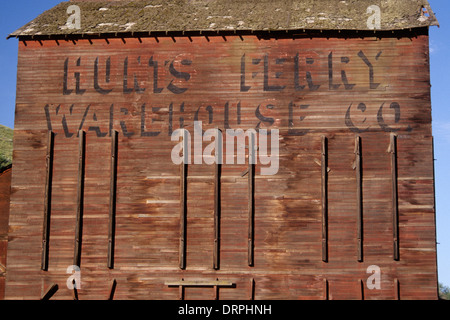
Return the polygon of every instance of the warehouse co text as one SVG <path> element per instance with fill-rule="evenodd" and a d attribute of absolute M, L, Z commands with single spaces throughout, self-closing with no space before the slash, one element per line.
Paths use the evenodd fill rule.
<path fill-rule="evenodd" d="M 98 137 L 110 136 L 113 129 L 120 130 L 125 137 L 139 136 L 144 137 L 160 136 L 164 131 L 168 137 L 177 129 L 191 125 L 196 121 L 203 121 L 205 126 L 211 128 L 218 127 L 222 129 L 245 128 L 287 129 L 287 135 L 302 136 L 314 131 L 322 126 L 315 116 L 325 106 L 312 104 L 315 95 L 306 95 L 306 92 L 319 92 L 323 90 L 346 92 L 358 87 L 365 92 L 384 88 L 377 76 L 375 66 L 383 54 L 382 50 L 372 57 L 361 50 L 345 56 L 337 56 L 332 52 L 320 52 L 304 50 L 289 57 L 272 56 L 266 53 L 245 53 L 236 56 L 234 69 L 239 71 L 235 74 L 231 73 L 231 91 L 236 99 L 230 99 L 230 92 L 224 96 L 219 89 L 224 85 L 214 76 L 226 72 L 222 70 L 223 65 L 218 61 L 214 70 L 206 70 L 189 54 L 180 54 L 173 58 L 169 58 L 155 54 L 128 56 L 77 57 L 65 58 L 61 61 L 62 71 L 62 94 L 68 103 L 50 103 L 43 107 L 48 128 L 69 138 L 82 129 L 95 132 Z M 367 101 L 351 101 L 339 107 L 342 115 L 334 120 L 334 128 L 346 127 L 356 133 L 375 130 L 389 132 L 413 130 L 409 126 L 400 123 L 401 107 L 397 101 L 386 101 L 374 103 Z M 363 70 L 365 81 L 353 81 L 349 71 Z M 286 94 L 296 99 L 288 101 L 278 99 L 277 93 Z M 196 101 L 209 92 L 214 101 Z M 92 98 L 97 94 L 101 96 L 91 103 L 78 103 Z M 262 92 L 267 99 L 256 102 Z M 269 100 L 271 91 L 274 95 Z M 132 99 L 125 98 L 133 95 Z M 135 101 L 149 101 L 140 103 Z"/>

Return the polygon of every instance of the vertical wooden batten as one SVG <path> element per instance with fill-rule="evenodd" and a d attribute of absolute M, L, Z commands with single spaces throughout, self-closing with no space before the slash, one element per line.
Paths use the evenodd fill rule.
<path fill-rule="evenodd" d="M 73 286 L 72 293 L 72 299 L 75 300 L 79 300 L 78 291 L 77 284 L 75 280 L 72 281 Z"/>
<path fill-rule="evenodd" d="M 117 284 L 116 278 L 115 280 L 114 278 L 111 282 L 110 291 L 108 296 L 108 300 L 114 300 L 114 295 L 116 290 Z"/>
<path fill-rule="evenodd" d="M 360 279 L 358 280 L 359 284 L 360 296 L 360 300 L 365 300 L 365 293 L 364 291 L 365 283 L 363 279 Z"/>
<path fill-rule="evenodd" d="M 254 179 L 255 165 L 250 163 L 249 162 L 248 171 L 248 198 L 249 196 L 248 203 L 248 265 L 253 267 L 254 263 Z"/>
<path fill-rule="evenodd" d="M 50 298 L 54 296 L 58 290 L 59 288 L 57 284 L 52 284 L 44 293 L 40 299 L 41 300 L 45 301 L 50 300 Z"/>
<path fill-rule="evenodd" d="M 250 293 L 249 300 L 253 301 L 254 299 L 255 301 L 255 282 L 254 278 L 251 278 L 250 281 Z"/>
<path fill-rule="evenodd" d="M 322 210 L 322 261 L 327 262 L 328 260 L 328 140 L 326 136 L 322 136 L 322 150 L 321 172 L 322 176 L 321 178 L 321 182 L 322 190 L 321 188 Z"/>
<path fill-rule="evenodd" d="M 44 205 L 43 232 L 42 235 L 42 249 L 41 266 L 41 270 L 46 271 L 48 270 L 49 248 L 50 225 L 51 207 L 51 201 L 52 179 L 53 166 L 54 144 L 54 134 L 51 130 L 48 133 L 47 145 L 46 162 L 46 177 L 45 182 Z"/>
<path fill-rule="evenodd" d="M 213 288 L 214 292 L 214 300 L 219 300 L 219 287 L 235 287 L 236 285 L 235 283 L 225 280 L 219 280 L 217 277 L 216 280 L 187 280 L 185 281 L 183 277 L 180 281 L 166 281 L 164 285 L 171 287 L 178 287 L 179 291 L 179 300 L 185 300 L 185 287 L 204 288 L 210 287 L 208 288 Z"/>
<path fill-rule="evenodd" d="M 218 287 L 217 285 L 213 287 L 214 289 L 214 300 L 219 300 L 219 285 Z"/>
<path fill-rule="evenodd" d="M 356 136 L 355 141 L 355 159 L 354 168 L 356 172 L 356 192 L 357 214 L 357 260 L 361 263 L 363 260 L 363 190 L 362 181 L 363 177 L 362 166 L 362 154 L 361 147 L 362 145 L 360 136 Z"/>
<path fill-rule="evenodd" d="M 400 283 L 397 277 L 396 279 L 395 277 L 394 282 L 394 299 L 396 300 L 400 300 Z"/>
<path fill-rule="evenodd" d="M 389 150 L 391 158 L 391 172 L 392 194 L 392 211 L 393 233 L 393 254 L 394 260 L 398 261 L 400 257 L 399 256 L 399 227 L 398 222 L 399 218 L 398 214 L 398 183 L 397 160 L 397 135 L 391 132 L 390 139 L 390 143 Z"/>
<path fill-rule="evenodd" d="M 220 224 L 221 192 L 220 194 L 221 189 L 220 185 L 221 179 L 221 164 L 215 163 L 214 188 L 214 240 L 213 263 L 213 267 L 216 271 L 220 268 Z"/>
<path fill-rule="evenodd" d="M 80 266 L 81 258 L 82 234 L 83 215 L 84 199 L 85 158 L 85 133 L 82 129 L 78 133 L 79 142 L 78 163 L 77 195 L 76 216 L 75 241 L 74 248 L 74 252 L 73 265 Z"/>
<path fill-rule="evenodd" d="M 324 290 L 323 294 L 324 300 L 328 300 L 330 299 L 329 292 L 329 283 L 327 279 L 325 277 L 323 280 L 324 285 L 323 292 Z"/>
<path fill-rule="evenodd" d="M 109 269 L 114 269 L 114 257 L 115 235 L 116 209 L 116 197 L 117 183 L 118 143 L 118 132 L 114 129 L 111 134 L 111 157 L 110 180 L 110 192 L 109 215 L 108 242 L 108 246 L 107 263 Z"/>
<path fill-rule="evenodd" d="M 180 222 L 179 257 L 179 269 L 186 269 L 186 233 L 187 227 L 186 223 L 187 217 L 187 179 L 188 163 L 181 163 L 180 168 Z"/>
<path fill-rule="evenodd" d="M 254 222 L 255 210 L 254 206 L 255 202 L 254 194 L 255 180 L 255 153 L 256 149 L 255 142 L 255 137 L 253 133 L 249 137 L 249 144 L 248 176 L 248 266 L 254 266 Z"/>

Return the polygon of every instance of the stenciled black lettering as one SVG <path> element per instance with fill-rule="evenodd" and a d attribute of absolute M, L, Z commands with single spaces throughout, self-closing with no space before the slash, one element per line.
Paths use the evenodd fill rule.
<path fill-rule="evenodd" d="M 134 74 L 134 88 L 135 92 L 139 93 L 143 93 L 146 89 L 145 88 L 141 88 L 139 85 L 139 84 L 136 74 Z M 137 59 L 139 66 L 141 65 L 141 58 L 140 55 Z"/>
<path fill-rule="evenodd" d="M 208 124 L 212 124 L 213 122 L 213 107 L 210 105 L 209 104 L 206 108 L 206 109 L 208 113 Z M 196 111 L 194 115 L 194 121 L 199 121 L 199 112 L 201 108 L 200 106 Z"/>
<path fill-rule="evenodd" d="M 68 70 L 69 58 L 66 58 L 65 62 L 64 63 L 64 70 L 63 87 L 63 95 L 69 95 L 74 91 L 68 89 Z"/>
<path fill-rule="evenodd" d="M 123 81 L 123 92 L 124 94 L 128 94 L 132 92 L 133 90 L 132 88 L 128 88 L 128 57 L 126 57 L 124 61 Z"/>
<path fill-rule="evenodd" d="M 300 66 L 300 62 L 299 55 L 298 52 L 294 58 L 294 87 L 296 91 L 301 91 L 305 89 L 306 85 L 300 85 L 300 72 L 299 70 Z M 311 72 L 310 71 L 306 71 L 306 78 L 309 90 L 312 91 L 318 90 L 320 87 L 320 85 L 315 85 L 313 81 Z M 306 58 L 306 65 L 310 65 L 314 64 L 315 60 L 312 58 Z"/>
<path fill-rule="evenodd" d="M 357 133 L 361 133 L 365 132 L 369 130 L 369 127 L 362 129 L 358 127 L 355 126 L 351 118 L 351 109 L 353 104 L 350 104 L 349 108 L 347 110 L 345 117 L 345 123 L 346 125 L 352 132 Z M 367 108 L 365 104 L 363 103 L 359 103 L 357 109 L 361 111 L 363 113 L 365 112 Z M 364 118 L 363 123 L 366 121 L 366 118 Z"/>
<path fill-rule="evenodd" d="M 184 117 L 179 116 L 181 117 L 179 117 L 180 128 L 184 128 Z M 184 113 L 184 110 L 185 104 L 183 101 L 180 106 L 180 113 Z"/>
<path fill-rule="evenodd" d="M 64 132 L 66 138 L 71 138 L 74 134 L 75 133 L 71 133 L 69 130 L 65 114 L 63 114 L 62 120 L 62 124 Z M 71 115 L 72 115 L 73 110 L 74 106 L 74 104 L 72 104 L 69 109 L 70 116 Z M 59 113 L 60 105 L 59 105 L 56 110 L 56 114 L 58 114 Z"/>
<path fill-rule="evenodd" d="M 245 57 L 245 53 L 241 58 L 241 72 L 240 87 L 240 91 L 243 92 L 247 92 L 250 90 L 251 86 L 247 86 L 246 83 L 246 70 Z"/>
<path fill-rule="evenodd" d="M 44 108 L 44 110 L 46 118 L 47 127 L 49 131 L 53 131 L 51 119 L 50 115 L 49 106 L 47 103 Z M 56 136 L 56 133 L 55 134 Z"/>
<path fill-rule="evenodd" d="M 271 117 L 267 117 L 261 114 L 260 109 L 261 105 L 258 105 L 258 106 L 255 111 L 255 116 L 260 120 L 256 126 L 255 128 L 257 132 L 258 131 L 259 131 L 261 123 L 263 122 L 268 124 L 270 127 L 275 121 L 275 119 Z M 275 106 L 271 104 L 269 104 L 265 106 L 267 107 L 265 108 L 272 110 Z M 267 133 L 270 134 L 270 131 Z"/>
<path fill-rule="evenodd" d="M 103 89 L 99 84 L 99 58 L 97 57 L 94 64 L 94 89 L 101 94 L 105 95 L 109 94 L 112 90 L 113 89 Z M 111 58 L 110 57 L 106 60 L 105 81 L 107 84 L 111 81 L 110 80 Z"/>
<path fill-rule="evenodd" d="M 368 67 L 369 69 L 369 75 L 370 89 L 377 89 L 380 84 L 381 83 L 375 83 L 374 80 L 374 69 L 372 64 L 366 56 L 362 50 L 358 53 L 358 55 L 364 62 Z M 382 51 L 381 51 L 377 54 L 376 59 L 377 61 L 380 56 L 381 56 Z"/>
<path fill-rule="evenodd" d="M 127 127 L 125 121 L 121 120 L 123 121 L 120 121 L 120 125 L 124 136 L 126 137 L 130 137 L 134 135 L 136 133 L 134 132 L 129 132 Z M 128 115 L 128 109 L 126 108 L 121 108 L 120 110 L 124 115 Z"/>
<path fill-rule="evenodd" d="M 63 89 L 63 95 L 69 95 L 73 93 L 73 89 L 68 89 L 69 75 L 69 58 L 66 58 L 65 62 L 64 63 L 64 68 Z M 76 81 L 76 85 L 75 92 L 78 95 L 82 95 L 85 93 L 86 89 L 81 89 L 81 73 L 79 72 L 74 72 L 74 77 Z M 81 57 L 77 59 L 76 66 L 79 67 L 81 66 Z"/>
<path fill-rule="evenodd" d="M 152 137 L 157 136 L 161 133 L 160 132 L 156 131 L 146 131 L 146 106 L 144 103 L 141 107 L 141 136 L 146 137 Z M 161 109 L 157 107 L 152 107 L 152 112 L 157 112 Z M 154 120 L 152 117 L 152 122 L 153 124 Z"/>
<path fill-rule="evenodd" d="M 340 86 L 340 84 L 334 84 L 333 81 L 333 52 L 330 52 L 329 56 L 328 54 L 328 70 L 329 86 L 329 90 L 335 90 L 339 88 Z"/>
<path fill-rule="evenodd" d="M 224 129 L 231 129 L 229 121 L 229 113 L 230 113 L 229 109 L 229 104 L 228 100 L 225 104 L 224 111 Z M 241 123 L 241 104 L 240 100 L 237 104 L 236 112 L 237 118 L 237 125 L 240 125 Z"/>
<path fill-rule="evenodd" d="M 173 107 L 173 103 L 170 103 L 169 108 L 169 128 L 168 132 L 169 136 L 171 136 L 173 132 L 173 112 L 174 114 Z M 184 128 L 184 117 L 180 116 L 179 119 L 179 128 Z M 180 113 L 184 113 L 184 110 L 185 104 L 183 101 L 180 106 Z"/>
<path fill-rule="evenodd" d="M 64 132 L 64 136 L 67 138 L 72 138 L 77 130 L 75 129 L 70 130 L 67 119 L 67 115 L 63 112 L 61 119 L 61 125 Z M 53 124 L 51 119 L 50 106 L 47 104 L 44 108 L 48 131 L 49 130 L 53 131 Z M 89 104 L 85 109 L 81 120 L 78 126 L 78 131 L 82 130 L 88 114 L 91 106 Z M 62 109 L 61 105 L 58 105 L 54 111 L 57 117 Z M 69 115 L 72 116 L 75 105 L 73 103 L 69 108 Z M 96 121 L 96 115 L 94 115 L 94 121 Z M 57 135 L 56 131 L 54 134 Z"/>
<path fill-rule="evenodd" d="M 291 101 L 288 106 L 289 110 L 288 129 L 288 135 L 297 136 L 302 136 L 306 135 L 309 131 L 308 129 L 295 129 L 294 120 L 294 110 L 295 104 Z M 304 110 L 308 109 L 310 105 L 301 105 L 299 106 L 300 110 Z M 307 117 L 303 115 L 302 115 L 298 118 L 301 122 L 302 121 Z"/>
<path fill-rule="evenodd" d="M 347 77 L 346 72 L 345 70 L 341 70 L 341 75 L 342 81 L 346 90 L 352 90 L 355 86 L 357 84 L 350 84 Z M 348 64 L 350 61 L 351 60 L 347 57 L 341 57 L 341 62 L 345 64 Z"/>
<path fill-rule="evenodd" d="M 299 74 L 299 54 L 297 53 L 294 59 L 294 87 L 296 91 L 300 91 L 304 90 L 306 86 L 304 85 L 300 85 Z"/>
<path fill-rule="evenodd" d="M 109 112 L 109 137 L 111 137 L 113 133 L 114 125 L 114 104 L 111 104 Z"/>
<path fill-rule="evenodd" d="M 89 126 L 88 131 L 94 131 L 96 133 L 97 137 L 103 137 L 107 136 L 108 132 L 102 132 L 99 126 Z M 94 111 L 92 119 L 95 123 L 96 122 L 98 121 L 96 113 Z"/>
<path fill-rule="evenodd" d="M 169 120 L 168 131 L 168 135 L 171 136 L 173 132 L 173 103 L 170 103 L 169 108 Z"/>
<path fill-rule="evenodd" d="M 379 125 L 383 131 L 388 132 L 395 132 L 399 131 L 399 129 L 395 129 L 391 127 L 385 122 L 383 114 L 383 108 L 385 104 L 384 102 L 380 107 L 377 113 L 377 120 Z M 401 114 L 400 106 L 398 102 L 392 102 L 390 105 L 390 109 L 394 109 L 394 123 L 396 124 L 400 122 Z M 406 130 L 407 131 L 409 132 L 412 131 L 412 128 L 409 124 Z"/>
<path fill-rule="evenodd" d="M 189 81 L 191 77 L 189 73 L 185 72 L 181 72 L 174 68 L 174 61 L 172 61 L 169 66 L 169 70 L 172 75 L 178 79 L 182 79 L 186 81 Z M 179 87 L 173 84 L 173 79 L 169 84 L 167 88 L 167 89 L 176 94 L 181 94 L 187 91 L 188 89 L 189 88 L 185 88 Z M 181 61 L 181 65 L 187 66 L 192 64 L 192 61 L 186 59 Z"/>
<path fill-rule="evenodd" d="M 163 88 L 159 88 L 158 85 L 158 65 L 158 61 L 154 60 L 153 59 L 153 55 L 149 60 L 149 66 L 152 67 L 153 67 L 153 92 L 156 93 L 161 93 L 163 90 Z"/>
<path fill-rule="evenodd" d="M 145 88 L 140 88 L 138 80 L 136 74 L 133 75 L 134 80 L 134 84 L 133 88 L 128 87 L 128 76 L 129 76 L 128 72 L 129 66 L 129 61 L 127 56 L 124 61 L 123 83 L 123 92 L 124 94 L 128 94 L 133 92 L 133 90 L 138 93 L 143 93 L 145 90 Z M 141 63 L 140 55 L 137 59 L 139 66 Z"/>
<path fill-rule="evenodd" d="M 320 87 L 320 85 L 315 85 L 313 82 L 312 76 L 310 71 L 307 71 L 306 73 L 306 77 L 309 89 L 312 91 L 318 90 Z M 311 65 L 313 64 L 315 60 L 312 58 L 306 58 L 306 64 Z"/>
<path fill-rule="evenodd" d="M 88 113 L 90 108 L 90 106 L 89 104 L 86 108 L 81 121 L 80 124 L 80 125 L 77 131 L 77 138 L 79 135 L 79 133 L 82 129 Z M 72 110 L 73 106 L 73 104 L 71 107 Z M 72 111 L 69 112 L 72 114 Z"/>
<path fill-rule="evenodd" d="M 274 92 L 275 91 L 282 91 L 285 87 L 286 86 L 273 85 L 269 85 L 269 58 L 268 54 L 264 54 L 264 91 Z M 286 59 L 282 58 L 276 59 L 275 65 L 280 65 L 284 63 Z M 275 78 L 278 79 L 280 78 L 282 74 L 280 71 L 275 74 Z"/>
<path fill-rule="evenodd" d="M 82 95 L 85 93 L 86 89 L 81 89 L 81 73 L 79 72 L 75 72 L 74 74 L 76 81 L 76 94 L 78 95 Z M 77 66 L 80 67 L 81 65 L 81 56 L 77 61 Z"/>

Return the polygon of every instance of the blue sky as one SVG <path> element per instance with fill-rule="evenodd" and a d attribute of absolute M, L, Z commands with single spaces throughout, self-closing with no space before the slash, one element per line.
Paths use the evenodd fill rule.
<path fill-rule="evenodd" d="M 433 118 L 433 131 L 435 142 L 436 204 L 439 281 L 450 287 L 450 232 L 448 228 L 450 224 L 450 193 L 450 169 L 449 165 L 450 153 L 450 111 L 446 109 L 450 99 L 450 63 L 449 59 L 450 47 L 450 0 L 428 0 L 440 23 L 440 28 L 434 27 L 430 29 L 431 71 Z M 2 1 L 0 13 L 0 62 L 0 124 L 14 128 L 14 114 L 17 66 L 17 55 L 18 41 L 14 39 L 6 40 L 7 35 L 32 20 L 39 14 L 61 2 L 61 0 L 16 0 L 12 1 Z"/>
<path fill-rule="evenodd" d="M 450 287 L 450 233 L 448 229 L 450 226 L 450 169 L 448 165 L 450 161 L 450 110 L 447 109 L 450 102 L 450 62 L 448 58 L 448 53 L 450 49 L 450 1 L 446 0 L 429 0 L 430 4 L 438 19 L 440 24 L 440 28 L 434 27 L 430 29 L 431 72 L 432 96 L 433 131 L 435 147 L 436 213 L 438 252 L 439 281 Z"/>

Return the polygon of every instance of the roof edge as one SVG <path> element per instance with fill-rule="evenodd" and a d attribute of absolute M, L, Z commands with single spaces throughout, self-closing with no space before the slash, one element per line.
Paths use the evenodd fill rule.
<path fill-rule="evenodd" d="M 208 37 L 217 36 L 244 36 L 253 35 L 262 38 L 269 38 L 273 37 L 280 38 L 287 37 L 291 38 L 330 37 L 348 38 L 375 37 L 415 37 L 413 36 L 428 34 L 429 26 L 415 27 L 391 30 L 369 30 L 347 29 L 338 30 L 334 29 L 309 29 L 287 30 L 240 30 L 232 31 L 228 30 L 206 31 L 156 31 L 116 32 L 94 33 L 84 33 L 37 35 L 9 35 L 6 39 L 16 38 L 22 41 L 37 40 L 35 41 L 56 40 L 110 39 L 117 38 L 131 38 L 136 37 L 140 38 L 151 37 L 157 37 L 204 36 Z"/>
<path fill-rule="evenodd" d="M 302 1 L 286 0 L 263 0 L 261 4 L 256 0 L 239 1 L 229 0 L 152 0 L 122 1 L 93 1 L 63 2 L 40 15 L 35 19 L 7 36 L 6 38 L 26 36 L 54 36 L 58 35 L 77 36 L 85 36 L 91 34 L 100 34 L 136 32 L 148 33 L 161 32 L 264 32 L 273 32 L 277 31 L 294 32 L 301 30 L 342 31 L 354 30 L 363 31 L 392 31 L 433 26 L 439 27 L 439 23 L 427 0 L 410 0 L 407 4 L 402 0 L 341 0 L 336 6 L 330 7 L 328 0 L 306 0 Z M 80 26 L 76 27 L 71 19 L 75 11 L 70 11 L 70 6 L 77 6 L 79 10 Z"/>

